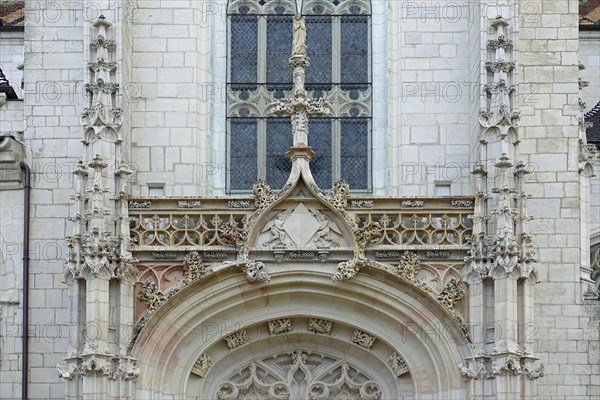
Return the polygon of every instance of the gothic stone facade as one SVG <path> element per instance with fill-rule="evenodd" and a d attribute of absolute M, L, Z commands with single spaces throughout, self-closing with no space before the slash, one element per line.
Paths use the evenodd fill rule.
<path fill-rule="evenodd" d="M 24 33 L 0 31 L 1 66 L 13 84 L 23 78 L 22 101 L 0 101 L 2 190 L 0 194 L 2 258 L 0 268 L 0 398 L 21 397 L 23 316 L 24 178 L 21 161 L 31 166 L 30 195 L 27 399 L 273 398 L 458 399 L 468 398 L 591 399 L 600 395 L 600 363 L 597 290 L 590 277 L 590 232 L 597 231 L 594 171 L 595 149 L 586 144 L 582 98 L 587 76 L 598 76 L 593 56 L 579 50 L 577 0 L 417 1 L 304 1 L 299 7 L 369 11 L 371 95 L 370 193 L 358 193 L 342 181 L 323 191 L 316 185 L 311 169 L 312 150 L 299 139 L 289 151 L 290 174 L 282 189 L 259 180 L 249 193 L 232 196 L 227 190 L 227 111 L 228 10 L 253 1 L 115 1 L 86 1 L 67 4 L 26 0 Z M 301 111 L 304 55 L 296 51 L 291 60 L 298 92 L 285 94 Z M 294 2 L 267 0 L 261 6 L 285 4 Z"/>

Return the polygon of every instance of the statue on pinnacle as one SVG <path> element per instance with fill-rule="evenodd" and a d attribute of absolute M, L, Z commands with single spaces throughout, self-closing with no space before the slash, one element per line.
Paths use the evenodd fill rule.
<path fill-rule="evenodd" d="M 293 33 L 292 54 L 289 60 L 289 65 L 293 72 L 293 80 L 294 84 L 293 97 L 279 100 L 273 103 L 273 113 L 277 115 L 290 116 L 291 118 L 293 138 L 293 147 L 298 148 L 304 148 L 308 147 L 308 121 L 310 116 L 317 115 L 328 115 L 329 112 L 323 99 L 309 99 L 304 85 L 306 70 L 309 66 L 309 59 L 307 51 L 306 36 L 306 27 L 304 17 L 297 13 L 294 19 Z"/>

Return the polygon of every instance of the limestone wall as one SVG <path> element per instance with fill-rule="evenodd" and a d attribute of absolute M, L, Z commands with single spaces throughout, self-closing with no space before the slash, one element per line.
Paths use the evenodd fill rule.
<path fill-rule="evenodd" d="M 586 398 L 585 396 L 598 395 L 598 384 L 594 380 L 600 372 L 598 361 L 598 323 L 592 319 L 592 306 L 582 306 L 582 286 L 579 282 L 581 260 L 580 255 L 580 212 L 578 157 L 578 32 L 578 1 L 521 1 L 519 10 L 521 23 L 518 44 L 521 81 L 534 86 L 535 91 L 526 95 L 522 106 L 522 143 L 520 147 L 522 157 L 538 171 L 529 177 L 527 187 L 533 197 L 529 204 L 530 213 L 536 217 L 530 224 L 531 232 L 540 252 L 540 260 L 537 266 L 541 282 L 535 287 L 535 311 L 536 331 L 531 334 L 537 342 L 536 352 L 546 369 L 546 377 L 537 381 L 539 397 L 562 396 L 569 398 Z"/>

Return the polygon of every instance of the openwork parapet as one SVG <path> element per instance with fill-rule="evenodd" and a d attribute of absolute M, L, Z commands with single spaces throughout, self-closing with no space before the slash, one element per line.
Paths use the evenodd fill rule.
<path fill-rule="evenodd" d="M 384 198 L 352 197 L 347 210 L 355 219 L 359 227 L 377 223 L 382 229 L 382 233 L 378 240 L 369 244 L 372 249 L 384 250 L 394 248 L 425 250 L 455 249 L 460 250 L 468 249 L 468 243 L 472 230 L 472 223 L 470 216 L 473 212 L 471 199 L 451 197 L 445 198 L 396 199 Z M 202 199 L 202 209 L 195 210 L 179 208 L 180 199 L 158 199 L 154 198 L 147 208 L 141 209 L 135 205 L 144 203 L 144 198 L 129 202 L 130 232 L 132 240 L 132 250 L 137 251 L 192 250 L 208 250 L 213 247 L 234 246 L 250 215 L 255 211 L 255 207 L 243 208 L 233 206 L 235 202 L 230 199 Z M 406 204 L 418 202 L 421 207 L 415 208 Z M 464 207 L 456 208 L 457 201 Z M 370 208 L 365 208 L 363 204 L 368 204 Z M 254 203 L 248 199 L 249 206 Z"/>

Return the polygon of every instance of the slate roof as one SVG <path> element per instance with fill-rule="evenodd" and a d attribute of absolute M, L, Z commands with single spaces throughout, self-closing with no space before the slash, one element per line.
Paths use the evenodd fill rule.
<path fill-rule="evenodd" d="M 23 2 L 26 0 L 0 0 L 0 30 L 24 30 L 25 3 Z"/>

